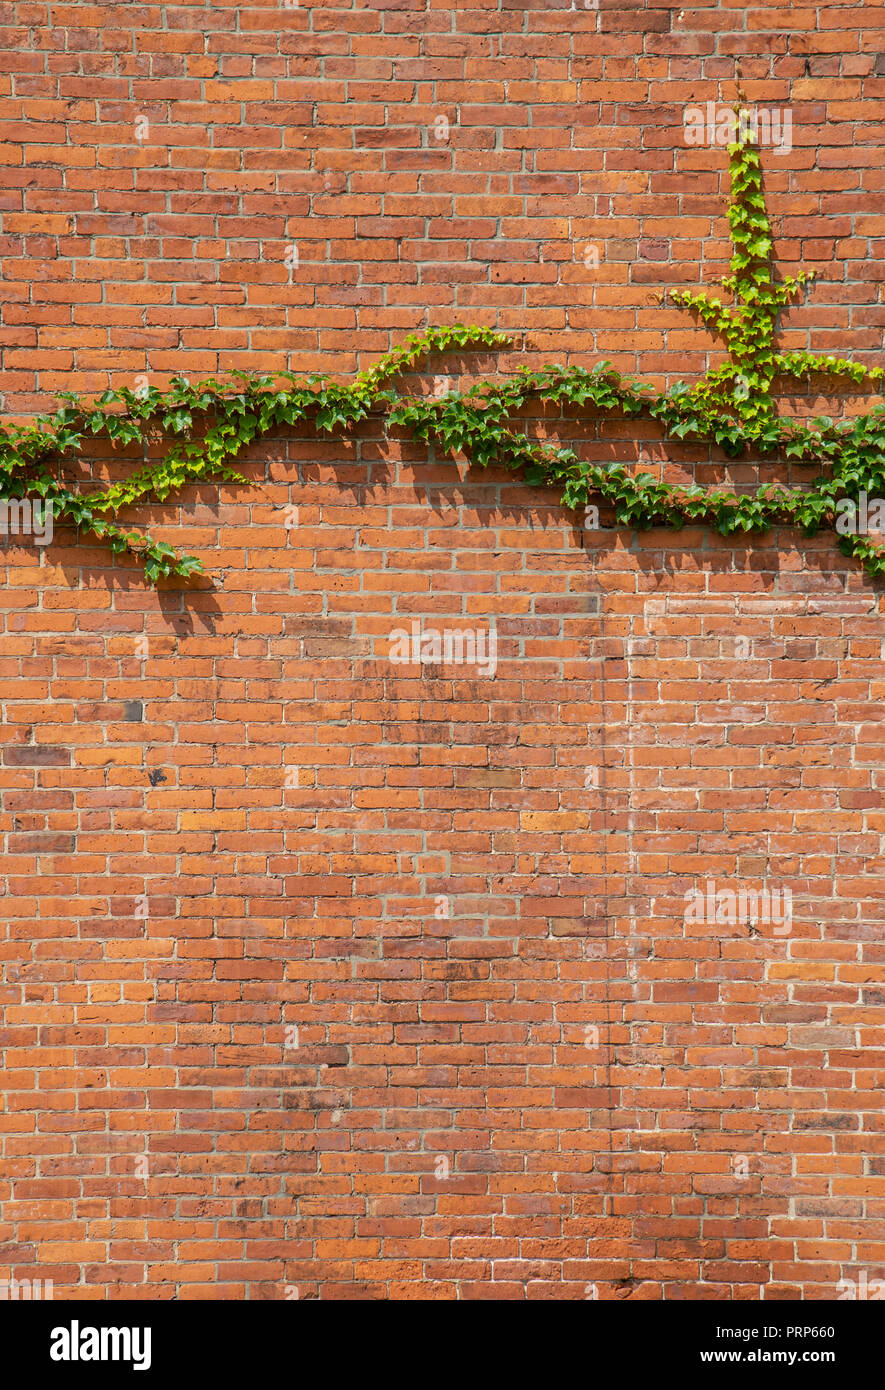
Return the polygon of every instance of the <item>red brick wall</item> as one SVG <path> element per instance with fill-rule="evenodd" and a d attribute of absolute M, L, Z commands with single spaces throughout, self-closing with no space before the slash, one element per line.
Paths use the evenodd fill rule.
<path fill-rule="evenodd" d="M 243 465 L 257 488 L 203 489 L 132 516 L 204 557 L 214 582 L 150 591 L 136 569 L 59 531 L 49 550 L 11 542 L 2 556 L 2 974 L 4 1101 L 0 1114 L 0 1277 L 53 1279 L 57 1297 L 829 1298 L 885 1274 L 882 1114 L 882 638 L 880 593 L 832 544 L 784 531 L 745 547 L 697 533 L 586 531 L 554 501 L 496 472 L 467 472 L 382 432 L 374 419 L 350 441 L 318 442 L 306 431 L 263 442 Z M 4 5 L 3 389 L 7 415 L 45 409 L 53 393 L 241 367 L 349 372 L 425 322 L 480 321 L 515 331 L 519 350 L 468 368 L 602 357 L 656 379 L 704 371 L 713 339 L 657 296 L 669 286 L 715 281 L 727 264 L 725 152 L 683 144 L 685 103 L 733 99 L 736 57 L 748 101 L 792 109 L 793 149 L 763 156 L 780 262 L 821 273 L 808 302 L 785 316 L 783 342 L 882 361 L 882 9 L 876 8 L 460 6 L 420 9 L 400 3 L 353 7 Z M 391 664 L 389 633 L 413 621 L 438 628 L 497 627 L 498 669 Z M 672 475 L 720 476 L 697 451 L 665 449 L 648 426 L 548 420 L 599 458 L 643 454 Z M 685 892 L 714 885 L 791 888 L 791 925 L 685 921 Z"/>

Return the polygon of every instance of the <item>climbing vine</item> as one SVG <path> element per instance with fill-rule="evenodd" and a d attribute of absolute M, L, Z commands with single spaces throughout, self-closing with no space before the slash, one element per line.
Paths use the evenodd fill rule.
<path fill-rule="evenodd" d="M 522 473 L 530 484 L 555 484 L 566 507 L 578 510 L 597 498 L 611 505 L 620 524 L 640 528 L 706 523 L 722 534 L 765 531 L 775 523 L 793 524 L 809 535 L 835 523 L 838 502 L 866 493 L 885 496 L 885 403 L 876 404 L 868 413 L 837 423 L 826 417 L 803 424 L 777 414 L 773 388 L 777 378 L 801 379 L 813 373 L 847 377 L 879 396 L 884 373 L 837 357 L 778 351 L 774 339 L 779 310 L 802 293 L 812 274 L 776 281 L 759 154 L 750 130 L 730 148 L 730 272 L 721 286 L 731 300 L 680 290 L 670 296 L 723 338 L 729 359 L 690 386 L 681 382 L 664 392 L 614 371 L 606 360 L 592 367 L 521 369 L 504 382 L 485 382 L 438 397 L 409 397 L 395 390 L 396 378 L 432 353 L 512 346 L 511 338 L 488 328 L 454 325 L 413 337 L 346 385 L 322 375 L 232 373 L 228 381 L 173 378 L 167 390 L 108 390 L 91 403 L 65 392 L 55 413 L 0 428 L 0 500 L 35 498 L 52 504 L 54 516 L 143 561 L 148 581 L 201 571 L 201 561 L 114 521 L 122 509 L 212 479 L 245 484 L 232 462 L 250 442 L 282 426 L 312 420 L 318 431 L 341 432 L 377 410 L 414 437 L 484 466 L 494 463 Z M 748 453 L 796 461 L 822 470 L 807 488 L 764 485 L 749 493 L 665 484 L 650 474 L 581 460 L 572 449 L 540 444 L 507 424 L 532 399 L 657 420 L 668 438 L 714 443 L 733 459 Z M 105 438 L 120 446 L 143 445 L 158 427 L 172 442 L 165 457 L 142 467 L 126 480 L 91 493 L 77 491 L 60 476 L 60 463 L 91 439 Z M 872 575 L 885 572 L 885 550 L 863 535 L 841 535 L 839 545 Z"/>

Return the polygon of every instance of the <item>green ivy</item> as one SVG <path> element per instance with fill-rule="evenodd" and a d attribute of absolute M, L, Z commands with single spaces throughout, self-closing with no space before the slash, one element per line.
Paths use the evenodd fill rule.
<path fill-rule="evenodd" d="M 604 360 L 593 367 L 521 369 L 505 382 L 483 381 L 464 393 L 455 390 L 439 398 L 400 396 L 392 382 L 432 353 L 509 347 L 513 340 L 489 328 L 454 325 L 415 335 L 345 386 L 322 375 L 274 377 L 235 371 L 226 381 L 173 378 L 167 391 L 108 390 L 90 404 L 66 392 L 56 413 L 38 417 L 26 426 L 0 426 L 0 499 L 36 497 L 53 503 L 54 516 L 142 560 L 149 581 L 201 571 L 201 561 L 112 520 L 124 508 L 149 499 L 164 499 L 184 486 L 213 480 L 246 483 L 231 465 L 250 442 L 279 428 L 310 419 L 319 431 L 340 432 L 377 411 L 413 437 L 481 465 L 502 464 L 535 485 L 556 484 L 565 507 L 578 510 L 597 498 L 611 505 L 620 524 L 636 528 L 706 523 L 723 535 L 764 531 L 776 523 L 793 524 L 809 535 L 835 523 L 837 501 L 861 493 L 885 496 L 885 403 L 848 422 L 816 419 L 807 426 L 778 415 L 772 391 L 777 378 L 800 379 L 814 373 L 845 377 L 880 395 L 884 373 L 844 359 L 777 350 L 774 340 L 779 311 L 802 293 L 811 273 L 775 282 L 772 271 L 772 235 L 763 194 L 760 155 L 750 131 L 730 149 L 732 273 L 722 282 L 731 304 L 701 292 L 675 291 L 672 300 L 697 314 L 726 344 L 728 363 L 709 371 L 693 386 L 680 382 L 665 393 L 616 372 Z M 584 462 L 571 449 L 540 445 L 507 423 L 532 399 L 660 421 L 668 438 L 716 443 L 731 458 L 752 452 L 818 466 L 822 472 L 807 489 L 767 485 L 750 494 L 663 484 L 649 474 Z M 141 445 L 157 427 L 173 442 L 164 458 L 100 492 L 79 493 L 64 484 L 52 468 L 91 439 L 105 438 L 122 446 Z M 885 551 L 864 536 L 841 536 L 839 546 L 873 576 L 885 572 Z"/>

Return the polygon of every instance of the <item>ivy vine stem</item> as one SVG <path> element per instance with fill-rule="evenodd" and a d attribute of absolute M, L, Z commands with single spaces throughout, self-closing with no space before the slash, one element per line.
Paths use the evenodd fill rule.
<path fill-rule="evenodd" d="M 778 378 L 798 380 L 815 373 L 845 378 L 881 397 L 884 372 L 843 358 L 776 349 L 775 334 L 779 311 L 804 292 L 814 273 L 775 280 L 772 234 L 763 191 L 761 162 L 750 127 L 729 150 L 731 186 L 729 217 L 732 257 L 722 288 L 731 302 L 704 292 L 674 291 L 671 300 L 697 315 L 725 344 L 727 359 L 690 386 L 680 381 L 664 392 L 618 373 L 604 360 L 592 368 L 547 366 L 437 397 L 400 395 L 394 381 L 432 354 L 513 348 L 512 338 L 487 327 L 457 324 L 414 335 L 345 385 L 319 375 L 233 373 L 225 382 L 212 378 L 194 384 L 174 376 L 166 390 L 107 390 L 92 402 L 64 392 L 54 413 L 0 428 L 0 500 L 38 499 L 52 503 L 54 514 L 111 546 L 143 561 L 148 582 L 201 572 L 201 560 L 116 523 L 112 518 L 133 504 L 164 499 L 186 486 L 217 480 L 246 484 L 233 462 L 253 441 L 283 427 L 310 420 L 319 432 L 345 431 L 375 411 L 413 437 L 484 467 L 496 463 L 522 474 L 529 483 L 557 485 L 564 506 L 580 510 L 599 498 L 613 507 L 618 524 L 636 528 L 707 523 L 722 535 L 765 531 L 775 523 L 789 523 L 809 534 L 834 524 L 839 500 L 885 492 L 885 403 L 838 425 L 826 417 L 803 424 L 777 414 L 773 389 Z M 658 421 L 669 439 L 703 442 L 720 447 L 727 456 L 777 457 L 822 470 L 806 489 L 767 484 L 750 493 L 668 484 L 619 464 L 604 466 L 580 459 L 572 449 L 538 443 L 508 424 L 532 399 Z M 172 442 L 164 458 L 97 492 L 79 492 L 61 482 L 52 467 L 98 438 L 122 447 L 146 444 L 148 433 L 157 429 Z M 885 550 L 864 536 L 842 535 L 839 546 L 871 575 L 885 573 Z"/>

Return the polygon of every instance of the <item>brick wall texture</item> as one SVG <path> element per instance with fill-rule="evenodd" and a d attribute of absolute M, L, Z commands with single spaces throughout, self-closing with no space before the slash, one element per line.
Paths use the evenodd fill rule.
<path fill-rule="evenodd" d="M 49 548 L 11 536 L 0 555 L 0 825 L 4 851 L 0 908 L 0 1277 L 52 1279 L 56 1298 L 833 1299 L 885 1275 L 883 1060 L 884 613 L 879 589 L 824 536 L 807 542 L 787 528 L 747 544 L 686 532 L 588 529 L 550 495 L 419 448 L 375 417 L 343 440 L 296 429 L 253 445 L 241 465 L 254 487 L 196 487 L 130 518 L 204 558 L 210 580 L 148 588 L 139 569 L 59 527 Z M 814 290 L 782 318 L 781 343 L 883 363 L 885 11 L 878 5 L 647 5 L 384 1 L 342 5 L 2 4 L 2 379 L 4 414 L 20 419 L 50 406 L 54 394 L 241 369 L 352 372 L 424 325 L 468 320 L 513 332 L 512 352 L 430 363 L 416 390 L 551 360 L 590 365 L 601 356 L 660 385 L 718 362 L 717 342 L 661 292 L 715 282 L 728 267 L 726 152 L 684 141 L 684 107 L 735 98 L 792 113 L 791 147 L 762 151 L 780 270 L 817 269 Z M 663 443 L 654 426 L 545 411 L 526 427 L 574 441 L 593 459 L 640 458 L 667 478 L 754 480 L 758 467 Z M 391 662 L 391 633 L 495 629 L 497 663 Z M 733 914 L 719 905 L 740 889 L 792 894 L 792 913 Z M 73 466 L 79 477 L 125 477 L 133 459 L 100 451 Z M 866 403 L 839 395 L 787 400 L 784 409 L 834 414 Z"/>

